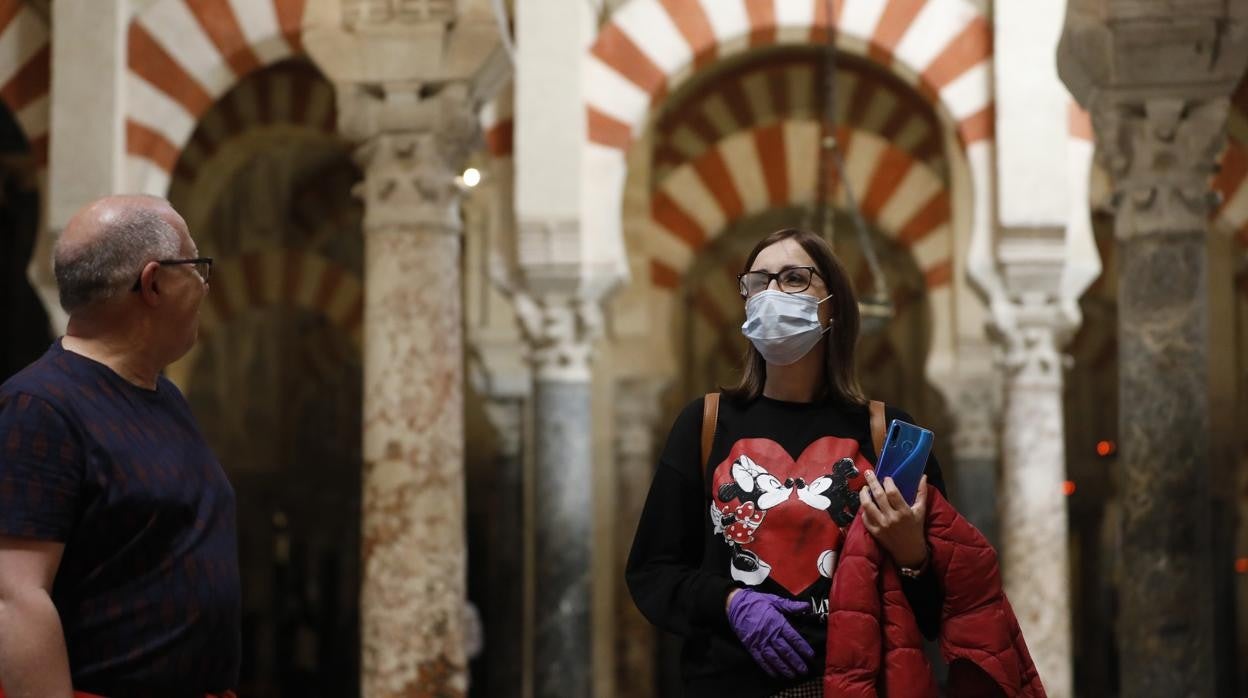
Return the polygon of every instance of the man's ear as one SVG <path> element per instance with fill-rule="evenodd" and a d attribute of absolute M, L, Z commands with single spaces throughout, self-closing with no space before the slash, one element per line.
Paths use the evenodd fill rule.
<path fill-rule="evenodd" d="M 160 302 L 161 298 L 156 276 L 160 265 L 154 261 L 146 264 L 141 272 L 139 282 L 139 293 L 144 302 L 150 306 L 157 306 Z"/>

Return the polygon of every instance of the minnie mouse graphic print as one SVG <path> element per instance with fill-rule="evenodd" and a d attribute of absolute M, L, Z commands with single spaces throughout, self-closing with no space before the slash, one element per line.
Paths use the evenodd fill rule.
<path fill-rule="evenodd" d="M 826 651 L 827 604 L 843 533 L 858 512 L 858 491 L 874 461 L 868 407 L 827 402 L 789 403 L 763 398 L 744 404 L 721 398 L 714 440 L 704 463 L 701 454 L 703 399 L 694 400 L 677 417 L 657 467 L 627 563 L 626 580 L 638 608 L 655 625 L 685 638 L 681 662 L 686 695 L 771 696 L 816 678 L 822 662 L 812 662 L 812 675 L 791 680 L 771 677 L 757 665 L 726 622 L 726 597 L 733 588 L 749 588 L 809 604 L 810 613 L 789 616 L 789 621 L 821 658 Z M 902 588 L 917 616 L 939 618 L 941 591 L 905 582 Z M 933 457 L 926 467 L 930 484 L 944 490 L 939 467 Z M 904 411 L 888 408 L 886 418 L 913 421 Z"/>

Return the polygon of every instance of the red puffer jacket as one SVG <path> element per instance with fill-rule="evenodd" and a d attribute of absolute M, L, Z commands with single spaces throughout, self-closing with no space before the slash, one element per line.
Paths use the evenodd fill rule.
<path fill-rule="evenodd" d="M 948 696 L 1004 695 L 1009 697 L 1038 698 L 1046 696 L 1016 619 L 1002 588 L 996 553 L 982 535 L 953 508 L 934 487 L 928 487 L 927 537 L 932 549 L 931 572 L 937 575 L 945 592 L 939 644 L 945 661 L 950 664 Z M 852 524 L 843 547 L 830 594 L 824 696 L 841 697 L 936 698 L 937 689 L 930 666 L 922 650 L 922 637 L 902 590 L 898 571 L 868 531 L 859 515 Z"/>

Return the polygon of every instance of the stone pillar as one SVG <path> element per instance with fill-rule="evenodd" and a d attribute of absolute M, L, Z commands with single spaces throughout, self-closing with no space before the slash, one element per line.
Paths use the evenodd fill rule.
<path fill-rule="evenodd" d="M 656 633 L 653 626 L 641 615 L 624 585 L 625 563 L 654 473 L 657 456 L 656 431 L 663 381 L 642 378 L 620 381 L 615 392 L 615 438 L 614 489 L 618 509 L 616 513 L 617 529 L 614 571 L 618 591 L 615 595 L 616 635 L 615 639 L 616 673 L 616 691 L 619 696 L 653 695 L 657 689 L 656 658 Z"/>
<path fill-rule="evenodd" d="M 1065 477 L 1065 448 L 1062 383 L 1063 357 L 1058 348 L 1068 339 L 1071 323 L 1065 322 L 1052 303 L 1043 297 L 1025 296 L 1012 308 L 1012 327 L 997 327 L 1004 351 L 1005 379 L 1001 478 L 998 486 L 1001 558 L 1006 590 L 1049 696 L 1067 698 L 1072 694 L 1071 616 L 1067 510 L 1063 488 Z"/>
<path fill-rule="evenodd" d="M 1207 184 L 1224 140 L 1226 98 L 1196 102 L 1158 98 L 1144 103 L 1141 110 L 1119 110 L 1094 116 L 1120 199 L 1115 225 L 1118 272 L 1119 454 L 1122 506 L 1122 585 L 1119 598 L 1119 646 L 1123 695 L 1214 695 L 1215 684 L 1209 471 L 1208 348 L 1207 220 L 1212 207 Z M 1159 181 L 1156 165 L 1171 162 L 1170 177 Z"/>
<path fill-rule="evenodd" d="M 1216 666 L 1209 478 L 1208 309 L 1206 234 L 1211 206 L 1209 179 L 1224 143 L 1228 96 L 1248 66 L 1248 4 L 1207 2 L 1173 4 L 1130 0 L 1073 0 L 1069 6 L 1058 59 L 1060 75 L 1091 116 L 1099 154 L 1114 184 L 1118 272 L 1119 438 L 1122 561 L 1118 632 L 1123 696 L 1204 696 L 1216 693 L 1217 677 L 1232 668 Z"/>
<path fill-rule="evenodd" d="M 55 335 L 63 332 L 68 319 L 59 304 L 50 255 L 56 238 L 75 212 L 93 199 L 123 191 L 126 160 L 124 97 L 128 69 L 126 63 L 127 29 L 131 16 L 130 0 L 63 0 L 52 4 L 51 73 L 48 176 L 43 231 L 32 254 L 28 275 L 46 307 Z M 83 114 L 91 114 L 91 128 L 83 128 Z"/>
<path fill-rule="evenodd" d="M 535 559 L 534 582 L 534 694 L 537 698 L 592 695 L 592 639 L 590 621 L 590 589 L 593 475 L 590 364 L 593 342 L 600 333 L 601 321 L 597 305 L 572 294 L 549 294 L 536 299 L 523 295 L 516 295 L 517 310 L 532 348 L 536 374 L 534 393 L 534 466 L 533 470 Z"/>
<path fill-rule="evenodd" d="M 361 602 L 362 694 L 369 697 L 465 695 L 467 686 L 464 628 L 465 581 L 463 380 L 464 364 L 459 193 L 455 181 L 477 133 L 465 86 L 452 82 L 429 96 L 413 85 L 384 85 L 366 90 L 352 85 L 340 87 L 340 122 L 345 135 L 359 143 L 357 156 L 365 177 L 359 190 L 365 202 L 365 297 L 363 547 Z"/>
<path fill-rule="evenodd" d="M 1001 384 L 997 376 L 986 372 L 973 374 L 959 374 L 955 383 L 952 409 L 956 422 L 952 438 L 952 448 L 955 460 L 955 481 L 949 484 L 954 502 L 960 512 L 996 546 L 1000 547 L 997 487 L 1001 445 L 1000 440 L 1001 418 Z M 989 355 L 983 363 L 990 366 L 992 361 Z M 963 355 L 974 351 L 963 347 Z"/>

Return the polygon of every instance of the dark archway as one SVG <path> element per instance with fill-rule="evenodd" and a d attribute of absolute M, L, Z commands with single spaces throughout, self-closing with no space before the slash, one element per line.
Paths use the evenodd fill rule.
<path fill-rule="evenodd" d="M 25 136 L 7 108 L 0 106 L 0 335 L 5 339 L 0 344 L 0 383 L 40 356 L 47 348 L 51 340 L 51 331 L 47 314 L 41 302 L 29 283 L 26 272 L 38 234 L 40 222 L 40 198 L 37 186 L 38 167 L 31 153 Z"/>

